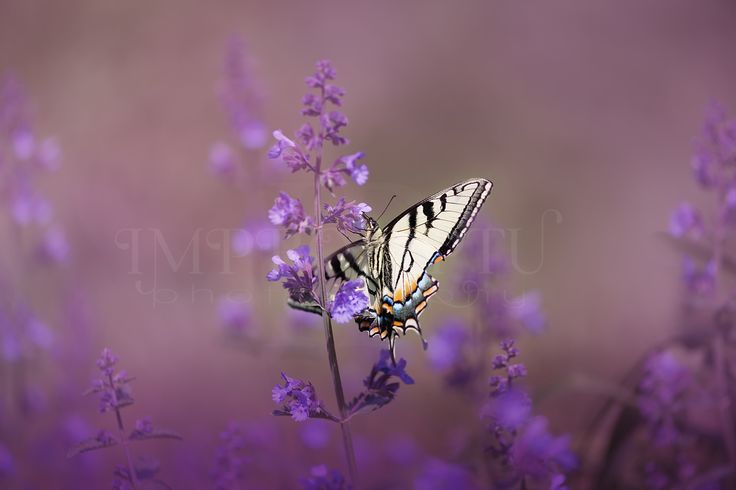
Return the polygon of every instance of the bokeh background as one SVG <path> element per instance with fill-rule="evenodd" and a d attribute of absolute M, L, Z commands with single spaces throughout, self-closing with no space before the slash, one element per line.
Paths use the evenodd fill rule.
<path fill-rule="evenodd" d="M 305 177 L 271 168 L 265 183 L 251 170 L 235 185 L 211 171 L 208 157 L 215 141 L 236 144 L 221 99 L 226 51 L 234 35 L 245 41 L 251 76 L 260 91 L 261 117 L 268 128 L 292 131 L 300 126 L 299 102 L 316 59 L 331 58 L 345 89 L 351 151 L 364 150 L 371 174 L 367 185 L 344 192 L 380 211 L 395 193 L 388 215 L 467 176 L 493 179 L 494 189 L 482 215 L 506 233 L 503 246 L 512 259 L 509 294 L 539 291 L 547 324 L 544 333 L 519 337 L 534 403 L 556 433 L 570 433 L 576 450 L 604 399 L 588 385 L 616 386 L 647 350 L 678 329 L 681 263 L 678 252 L 662 237 L 671 211 L 682 199 L 706 202 L 690 178 L 689 161 L 707 102 L 713 97 L 735 107 L 734 4 L 726 1 L 611 2 L 607 4 L 579 1 L 353 2 L 133 2 L 2 0 L 0 4 L 0 72 L 14 74 L 26 89 L 36 132 L 55 136 L 63 153 L 61 169 L 37 180 L 69 242 L 69 259 L 55 267 L 33 265 L 30 239 L 16 240 L 7 212 L 0 247 L 11 288 L 19 288 L 67 354 L 46 353 L 29 370 L 45 401 L 31 416 L 5 409 L 15 423 L 3 436 L 14 461 L 9 488 L 105 488 L 122 454 L 116 448 L 67 460 L 63 444 L 44 442 L 72 421 L 90 432 L 115 426 L 111 415 L 97 413 L 96 400 L 81 395 L 96 372 L 95 360 L 104 346 L 112 348 L 134 380 L 136 404 L 125 413 L 131 419 L 145 415 L 182 435 L 183 442 L 158 441 L 140 448 L 161 460 L 161 476 L 174 488 L 211 488 L 210 471 L 220 433 L 231 420 L 267 427 L 266 442 L 283 481 L 271 484 L 288 488 L 319 463 L 345 469 L 336 428 L 326 427 L 327 443 L 313 450 L 303 444 L 303 428 L 287 418 L 272 419 L 270 391 L 283 371 L 312 381 L 328 405 L 334 402 L 319 323 L 287 313 L 283 289 L 266 281 L 271 252 L 253 252 L 245 256 L 220 247 L 219 232 L 266 214 L 280 188 L 306 199 L 311 191 Z M 410 438 L 435 457 L 448 458 L 458 440 L 483 427 L 477 422 L 478 406 L 448 390 L 413 337 L 398 345 L 417 384 L 402 389 L 394 403 L 352 424 L 361 467 L 367 472 L 393 438 Z M 356 392 L 382 345 L 346 325 L 335 329 L 347 392 Z M 234 339 L 223 330 L 220 301 L 224 295 L 246 299 L 253 337 Z M 422 320 L 429 339 L 433 328 L 462 310 L 445 287 Z M 249 165 L 265 167 L 265 148 L 244 154 Z M 121 243 L 132 236 L 139 229 L 138 262 Z M 435 275 L 450 285 L 455 257 Z M 167 262 L 162 241 L 182 264 L 178 269 Z"/>

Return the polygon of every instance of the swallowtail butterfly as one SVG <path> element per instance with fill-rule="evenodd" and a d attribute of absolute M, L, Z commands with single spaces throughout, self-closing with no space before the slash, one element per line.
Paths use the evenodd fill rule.
<path fill-rule="evenodd" d="M 367 229 L 364 237 L 339 249 L 325 259 L 325 275 L 331 288 L 341 282 L 359 278 L 364 279 L 370 300 L 370 307 L 355 319 L 361 331 L 368 331 L 371 337 L 378 335 L 382 341 L 388 338 L 393 358 L 396 337 L 411 330 L 422 336 L 418 318 L 426 309 L 428 299 L 437 292 L 439 284 L 427 271 L 431 266 L 446 259 L 455 249 L 466 233 L 491 190 L 493 184 L 485 179 L 477 178 L 461 182 L 421 201 L 400 214 L 385 226 L 381 228 L 374 219 L 366 216 Z M 292 307 L 320 314 L 321 310 L 316 304 L 289 302 Z"/>

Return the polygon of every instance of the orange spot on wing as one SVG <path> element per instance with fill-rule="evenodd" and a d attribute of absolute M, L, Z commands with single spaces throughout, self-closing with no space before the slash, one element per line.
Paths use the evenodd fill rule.
<path fill-rule="evenodd" d="M 434 259 L 433 264 L 435 264 L 441 261 L 444 261 L 445 258 L 444 255 L 439 255 Z"/>
<path fill-rule="evenodd" d="M 373 336 L 379 333 L 380 332 L 380 328 L 376 326 L 371 329 L 369 333 L 370 336 Z"/>
<path fill-rule="evenodd" d="M 427 305 L 426 301 L 421 301 L 423 302 L 419 303 L 415 309 L 415 312 L 417 315 L 423 311 Z"/>
<path fill-rule="evenodd" d="M 433 285 L 426 290 L 425 290 L 423 294 L 425 298 L 428 298 L 432 295 L 437 292 L 438 288 L 436 284 L 433 284 Z"/>

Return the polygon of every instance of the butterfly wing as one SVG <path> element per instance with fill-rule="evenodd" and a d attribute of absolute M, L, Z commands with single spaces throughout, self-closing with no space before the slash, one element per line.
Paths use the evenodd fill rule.
<path fill-rule="evenodd" d="M 394 330 L 404 334 L 408 328 L 421 333 L 417 319 L 427 306 L 427 300 L 438 290 L 438 282 L 428 274 L 427 269 L 432 265 L 443 260 L 453 252 L 466 233 L 491 190 L 492 182 L 479 178 L 464 181 L 448 188 L 416 204 L 398 216 L 383 228 L 380 247 L 381 271 L 380 281 L 382 298 L 376 321 L 370 330 L 371 335 L 380 334 L 382 339 L 388 337 L 393 345 Z"/>
<path fill-rule="evenodd" d="M 365 240 L 358 240 L 343 247 L 325 258 L 324 270 L 326 282 L 326 290 L 331 291 L 340 283 L 359 278 L 364 279 L 369 293 L 373 297 L 378 289 L 378 285 L 370 270 Z M 288 304 L 294 308 L 318 314 L 322 312 L 320 306 L 315 302 L 300 302 L 289 300 Z"/>

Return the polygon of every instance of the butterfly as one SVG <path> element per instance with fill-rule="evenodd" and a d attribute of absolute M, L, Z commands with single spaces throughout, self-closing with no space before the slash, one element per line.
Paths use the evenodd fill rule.
<path fill-rule="evenodd" d="M 438 291 L 439 282 L 427 272 L 431 266 L 445 260 L 455 249 L 466 233 L 492 189 L 492 183 L 486 179 L 474 178 L 456 184 L 429 197 L 412 206 L 381 228 L 372 217 L 364 216 L 366 223 L 365 236 L 341 248 L 325 259 L 325 277 L 331 289 L 342 282 L 360 278 L 364 280 L 371 305 L 355 319 L 360 331 L 367 331 L 370 337 L 378 335 L 381 340 L 388 339 L 392 359 L 395 353 L 395 341 L 399 333 L 403 335 L 414 330 L 424 341 L 418 319 L 426 309 L 428 299 Z M 290 301 L 290 305 L 295 308 L 321 314 L 321 308 L 314 303 L 302 303 Z"/>

